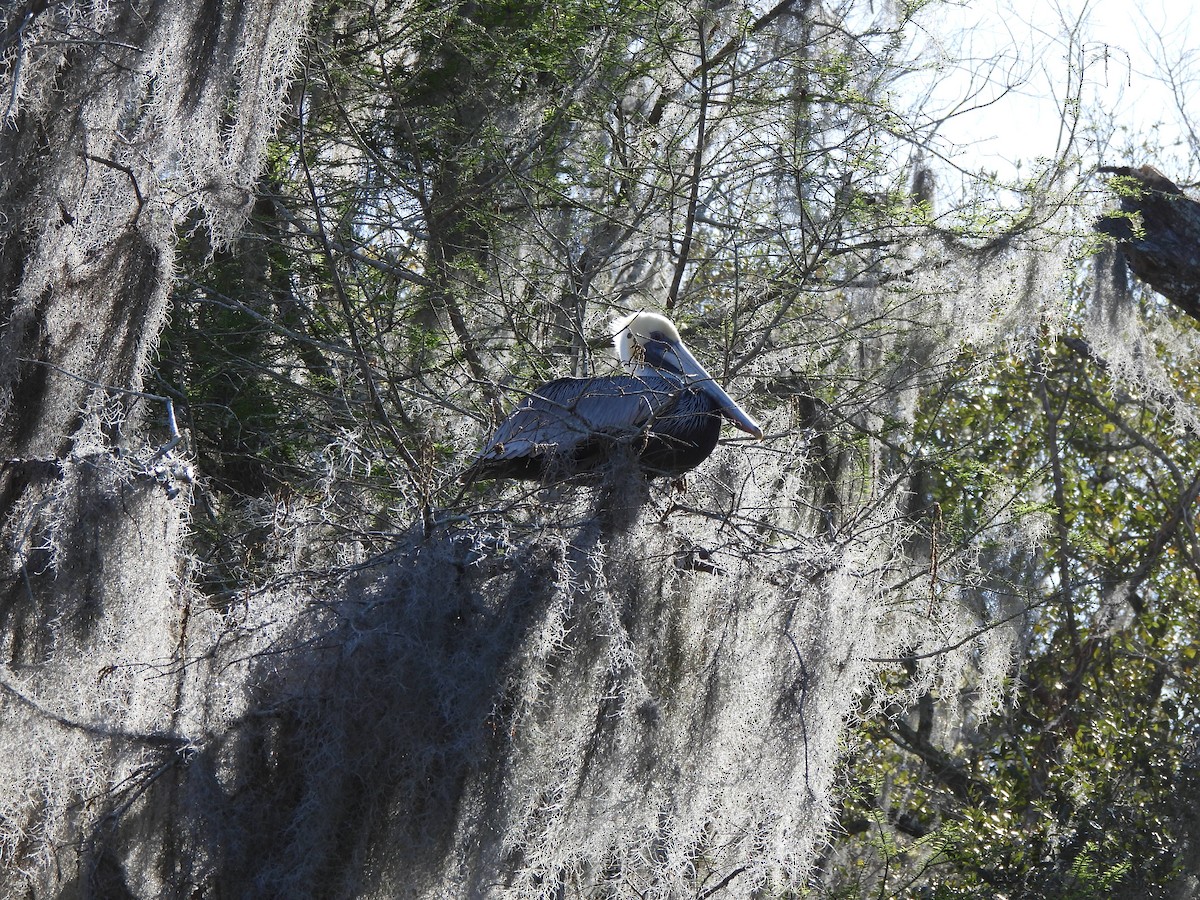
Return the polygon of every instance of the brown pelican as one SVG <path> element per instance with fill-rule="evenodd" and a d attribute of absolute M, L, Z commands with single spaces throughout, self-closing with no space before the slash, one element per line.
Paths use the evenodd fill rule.
<path fill-rule="evenodd" d="M 695 467 L 710 455 L 718 440 L 722 418 L 757 438 L 764 437 L 760 426 L 716 383 L 684 345 L 675 326 L 665 316 L 641 311 L 614 322 L 614 346 L 629 374 L 601 377 L 556 379 L 536 389 L 503 420 L 462 478 L 519 478 L 551 481 L 599 471 L 615 453 L 626 447 L 649 476 L 676 476 Z"/>

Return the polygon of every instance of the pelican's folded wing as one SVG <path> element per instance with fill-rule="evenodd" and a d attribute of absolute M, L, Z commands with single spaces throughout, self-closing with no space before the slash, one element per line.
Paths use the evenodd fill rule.
<path fill-rule="evenodd" d="M 625 375 L 599 378 L 564 378 L 547 383 L 525 398 L 499 426 L 469 470 L 468 474 L 506 474 L 503 461 L 537 460 L 567 466 L 583 445 L 598 438 L 612 440 L 637 434 L 670 403 L 680 386 L 668 379 Z M 511 467 L 511 474 L 521 477 L 520 466 Z M 525 475 L 536 475 L 532 469 Z"/>

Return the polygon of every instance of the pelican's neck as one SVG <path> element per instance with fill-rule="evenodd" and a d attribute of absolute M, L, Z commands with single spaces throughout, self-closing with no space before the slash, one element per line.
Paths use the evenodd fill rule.
<path fill-rule="evenodd" d="M 641 361 L 635 365 L 628 368 L 631 374 L 649 385 L 659 385 L 661 389 L 672 391 L 685 387 L 687 382 L 680 374 L 666 368 L 656 367 Z"/>

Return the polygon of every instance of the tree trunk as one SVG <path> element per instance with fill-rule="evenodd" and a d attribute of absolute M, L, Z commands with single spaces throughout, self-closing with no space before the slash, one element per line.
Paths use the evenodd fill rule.
<path fill-rule="evenodd" d="M 1096 230 L 1115 238 L 1124 258 L 1135 275 L 1191 317 L 1200 319 L 1200 204 L 1186 196 L 1180 188 L 1152 167 L 1105 166 L 1098 171 L 1115 175 L 1109 184 L 1120 199 L 1120 212 L 1105 216 L 1096 223 Z"/>
<path fill-rule="evenodd" d="M 131 896 L 125 879 L 142 880 L 168 836 L 141 848 L 141 871 L 127 876 L 130 854 L 110 841 L 121 818 L 186 742 L 172 713 L 178 679 L 129 680 L 131 661 L 169 660 L 184 642 L 188 610 L 178 597 L 179 543 L 188 469 L 168 451 L 146 450 L 142 424 L 166 421 L 166 404 L 141 393 L 141 378 L 166 315 L 177 227 L 188 217 L 202 219 L 220 240 L 231 234 L 245 215 L 305 17 L 307 3 L 270 0 L 162 0 L 105 4 L 24 0 L 0 13 L 0 485 L 0 705 L 5 728 L 0 813 L 0 891 L 4 896 Z"/>

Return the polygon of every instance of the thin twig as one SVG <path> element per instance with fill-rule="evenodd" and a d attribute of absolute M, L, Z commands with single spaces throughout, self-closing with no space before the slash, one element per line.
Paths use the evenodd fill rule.
<path fill-rule="evenodd" d="M 693 153 L 691 179 L 683 236 L 672 282 L 665 305 L 669 313 L 676 305 L 684 273 L 688 263 L 692 244 L 699 198 L 699 193 L 705 146 L 707 141 L 707 114 L 710 97 L 709 67 L 704 64 L 707 58 L 707 41 L 705 33 L 705 24 L 702 19 L 697 19 L 701 60 L 699 104 L 696 143 Z"/>
<path fill-rule="evenodd" d="M 111 393 L 118 393 L 163 403 L 165 407 L 166 422 L 170 436 L 168 442 L 160 447 L 151 458 L 150 463 L 160 459 L 177 446 L 183 440 L 178 428 L 173 402 L 170 397 L 128 388 L 123 388 L 105 384 L 86 378 L 47 361 L 27 358 L 19 358 L 19 362 L 44 366 L 96 389 Z"/>
<path fill-rule="evenodd" d="M 137 201 L 137 210 L 134 215 L 133 222 L 137 222 L 145 205 L 145 199 L 141 191 L 133 168 L 110 159 L 81 151 L 80 156 L 85 159 L 95 162 L 123 173 L 128 177 L 132 185 Z"/>

